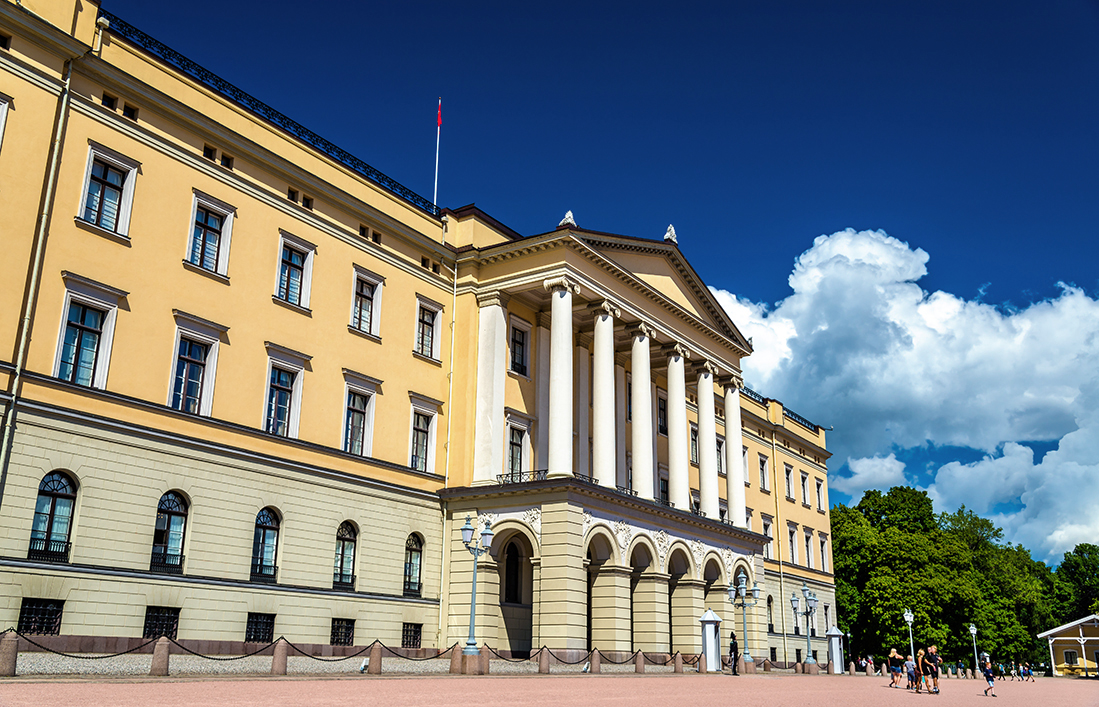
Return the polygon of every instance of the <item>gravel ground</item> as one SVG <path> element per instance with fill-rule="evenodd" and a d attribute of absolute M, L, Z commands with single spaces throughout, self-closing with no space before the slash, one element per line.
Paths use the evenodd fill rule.
<path fill-rule="evenodd" d="M 72 658 L 45 652 L 20 652 L 16 670 L 19 676 L 42 675 L 148 676 L 151 664 L 152 654 L 134 654 L 100 659 Z M 270 674 L 272 658 L 268 656 L 255 656 L 232 660 L 213 660 L 187 654 L 171 654 L 169 663 L 170 675 L 243 675 Z M 314 675 L 357 674 L 362 663 L 362 657 L 355 657 L 345 660 L 318 659 L 290 655 L 287 660 L 287 673 L 293 675 Z M 383 673 L 414 675 L 423 674 L 449 674 L 450 658 L 416 661 L 389 656 L 383 658 Z M 537 660 L 514 662 L 493 659 L 489 673 L 497 675 L 538 674 Z M 618 666 L 603 661 L 600 669 L 605 673 L 634 673 L 633 662 Z M 583 664 L 575 665 L 551 665 L 551 674 L 580 674 Z M 673 673 L 672 666 L 646 665 L 646 673 Z"/>

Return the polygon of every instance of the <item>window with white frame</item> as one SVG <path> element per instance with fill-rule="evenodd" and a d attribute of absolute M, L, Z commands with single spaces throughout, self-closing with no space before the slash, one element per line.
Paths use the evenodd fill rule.
<path fill-rule="evenodd" d="M 812 531 L 807 530 L 805 533 L 804 543 L 805 551 L 805 566 L 811 569 L 814 567 L 813 547 L 813 536 Z"/>
<path fill-rule="evenodd" d="M 801 482 L 802 502 L 807 506 L 809 505 L 810 501 L 808 494 L 808 474 L 803 472 L 801 475 Z"/>
<path fill-rule="evenodd" d="M 749 508 L 745 508 L 745 528 L 750 531 L 752 530 L 753 522 L 752 523 L 753 515 L 753 509 Z"/>
<path fill-rule="evenodd" d="M 664 465 L 660 465 L 658 469 L 658 482 L 657 497 L 658 501 L 666 505 L 670 505 L 669 498 L 669 471 Z"/>
<path fill-rule="evenodd" d="M 729 520 L 727 502 L 723 500 L 719 500 L 719 518 L 722 522 L 726 522 Z"/>
<path fill-rule="evenodd" d="M 345 402 L 343 444 L 343 451 L 359 456 L 372 456 L 372 437 L 374 417 L 374 404 L 377 387 L 381 384 L 380 380 L 343 368 L 345 383 Z"/>
<path fill-rule="evenodd" d="M 112 345 L 119 305 L 128 293 L 64 270 L 62 274 L 66 286 L 61 325 L 53 370 L 56 377 L 74 384 L 101 389 L 105 389 Z"/>
<path fill-rule="evenodd" d="M 510 358 L 509 370 L 517 374 L 530 377 L 530 354 L 532 334 L 532 327 L 530 323 L 512 315 L 510 319 L 510 331 L 509 336 Z"/>
<path fill-rule="evenodd" d="M 789 554 L 788 561 L 793 564 L 797 564 L 798 549 L 797 534 L 796 526 L 788 526 L 788 536 Z"/>
<path fill-rule="evenodd" d="M 717 458 L 717 469 L 719 476 L 725 476 L 726 472 L 724 455 L 725 447 L 725 442 L 723 437 L 719 436 L 718 435 L 716 444 Z"/>
<path fill-rule="evenodd" d="M 768 467 L 768 456 L 761 454 L 759 456 L 759 476 L 760 480 L 759 484 L 762 491 L 770 491 Z"/>
<path fill-rule="evenodd" d="M 229 328 L 178 310 L 172 310 L 176 323 L 176 333 L 173 353 L 168 405 L 179 411 L 204 416 L 211 415 L 218 354 L 221 339 Z"/>
<path fill-rule="evenodd" d="M 817 510 L 824 511 L 823 485 L 823 481 L 819 479 L 815 479 L 815 483 L 816 490 Z"/>
<path fill-rule="evenodd" d="M 434 473 L 436 444 L 435 442 L 438 413 L 442 403 L 410 392 L 411 407 L 410 422 L 410 438 L 409 467 L 415 470 L 428 473 Z"/>
<path fill-rule="evenodd" d="M 10 97 L 0 93 L 0 148 L 2 148 L 7 114 L 10 101 Z"/>
<path fill-rule="evenodd" d="M 78 220 L 115 234 L 127 237 L 133 201 L 135 183 L 140 164 L 106 147 L 90 141 L 90 146 L 78 213 Z"/>
<path fill-rule="evenodd" d="M 795 500 L 793 482 L 793 469 L 791 465 L 785 463 L 784 468 L 785 490 L 787 499 L 791 500 Z"/>
<path fill-rule="evenodd" d="M 827 545 L 828 541 L 827 537 L 822 535 L 819 540 L 821 561 L 820 564 L 820 569 L 826 573 L 828 570 L 828 562 Z"/>
<path fill-rule="evenodd" d="M 440 360 L 440 336 L 443 305 L 421 296 L 417 296 L 418 301 L 414 348 L 414 352 L 422 356 L 436 360 Z"/>
<path fill-rule="evenodd" d="M 697 424 L 690 423 L 689 444 L 689 459 L 692 464 L 699 464 L 699 436 Z"/>
<path fill-rule="evenodd" d="M 1064 657 L 1064 661 L 1067 666 L 1076 666 L 1078 663 L 1078 652 L 1074 650 L 1070 650 L 1066 649 L 1063 653 Z"/>
<path fill-rule="evenodd" d="M 190 229 L 186 261 L 194 266 L 227 277 L 232 228 L 236 208 L 201 192 L 196 189 L 194 193 L 190 224 Z"/>
<path fill-rule="evenodd" d="M 358 265 L 354 265 L 354 274 L 351 318 L 349 326 L 356 331 L 380 338 L 380 323 L 384 278 Z"/>
<path fill-rule="evenodd" d="M 304 373 L 312 357 L 269 342 L 265 342 L 268 355 L 267 382 L 267 392 L 264 409 L 264 430 L 270 434 L 292 438 L 298 437 Z"/>
<path fill-rule="evenodd" d="M 521 480 L 522 473 L 530 469 L 530 435 L 531 422 L 529 418 L 507 411 L 506 416 L 506 428 L 505 473 L 514 480 Z"/>
<path fill-rule="evenodd" d="M 744 475 L 745 487 L 751 487 L 750 474 L 750 470 L 748 462 L 748 450 L 747 446 L 742 446 L 742 468 Z"/>
<path fill-rule="evenodd" d="M 282 231 L 279 240 L 279 252 L 275 298 L 283 302 L 309 310 L 313 263 L 316 251 L 316 246 L 292 234 Z"/>
<path fill-rule="evenodd" d="M 668 402 L 666 393 L 658 389 L 656 402 L 657 406 L 657 428 L 658 434 L 668 436 Z"/>
<path fill-rule="evenodd" d="M 764 559 L 772 559 L 773 554 L 772 547 L 772 520 L 766 516 L 761 516 L 762 526 L 762 534 L 766 536 L 767 540 L 764 546 Z"/>

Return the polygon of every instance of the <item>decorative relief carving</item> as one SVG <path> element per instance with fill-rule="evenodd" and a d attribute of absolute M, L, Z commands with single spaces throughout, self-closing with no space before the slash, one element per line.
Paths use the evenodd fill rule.
<path fill-rule="evenodd" d="M 695 539 L 690 542 L 691 551 L 694 558 L 697 575 L 701 579 L 704 575 L 703 561 L 708 547 L 700 541 Z"/>
<path fill-rule="evenodd" d="M 621 519 L 614 523 L 614 533 L 619 543 L 621 549 L 623 553 L 627 550 L 632 539 L 635 533 L 635 529 L 626 521 Z"/>
<path fill-rule="evenodd" d="M 583 535 L 586 537 L 594 523 L 594 518 L 590 511 L 584 508 L 583 513 Z"/>
<path fill-rule="evenodd" d="M 540 507 L 532 507 L 523 512 L 523 521 L 533 529 L 540 542 L 541 526 L 541 511 Z"/>
<path fill-rule="evenodd" d="M 666 531 L 661 529 L 654 534 L 654 543 L 657 550 L 659 562 L 658 566 L 664 569 L 667 556 L 672 542 L 670 537 Z"/>
<path fill-rule="evenodd" d="M 733 570 L 734 556 L 731 548 L 727 546 L 721 549 L 721 556 L 725 569 L 725 573 L 729 583 L 734 585 L 735 581 L 732 572 Z"/>
<path fill-rule="evenodd" d="M 500 514 L 487 512 L 478 515 L 478 525 L 483 530 L 486 524 L 486 523 L 495 524 Z"/>
<path fill-rule="evenodd" d="M 676 232 L 673 225 L 669 224 L 666 232 L 663 238 L 665 241 L 669 241 L 675 244 L 678 244 Z"/>
<path fill-rule="evenodd" d="M 574 218 L 573 212 L 570 210 L 568 210 L 563 219 L 558 223 L 558 228 L 567 227 L 565 226 L 576 228 L 577 224 Z"/>

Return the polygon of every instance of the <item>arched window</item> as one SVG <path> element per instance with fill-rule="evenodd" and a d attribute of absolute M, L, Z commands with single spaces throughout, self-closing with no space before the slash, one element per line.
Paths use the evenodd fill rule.
<path fill-rule="evenodd" d="M 521 583 L 522 573 L 522 561 L 520 549 L 517 543 L 511 541 L 505 551 L 505 584 L 504 599 L 505 603 L 522 603 L 522 587 Z"/>
<path fill-rule="evenodd" d="M 774 634 L 773 604 L 773 597 L 768 595 L 767 600 L 767 609 L 768 631 Z"/>
<path fill-rule="evenodd" d="M 270 508 L 264 508 L 257 515 L 255 525 L 251 579 L 255 581 L 274 583 L 277 578 L 277 545 L 280 521 L 277 512 Z"/>
<path fill-rule="evenodd" d="M 66 474 L 59 472 L 52 472 L 44 477 L 40 484 L 34 513 L 28 559 L 55 562 L 69 562 L 71 521 L 76 495 L 76 485 Z"/>
<path fill-rule="evenodd" d="M 188 507 L 185 499 L 179 494 L 170 490 L 162 496 L 158 505 L 150 567 L 151 571 L 175 574 L 181 574 L 184 556 L 182 552 Z"/>
<path fill-rule="evenodd" d="M 404 596 L 415 597 L 420 597 L 422 585 L 421 580 L 421 563 L 423 542 L 416 533 L 409 535 L 406 541 L 406 548 L 404 570 Z"/>
<path fill-rule="evenodd" d="M 357 534 L 355 527 L 350 521 L 344 521 L 339 527 L 336 534 L 336 546 L 334 566 L 333 589 L 354 589 L 355 580 L 354 571 L 354 563 Z"/>

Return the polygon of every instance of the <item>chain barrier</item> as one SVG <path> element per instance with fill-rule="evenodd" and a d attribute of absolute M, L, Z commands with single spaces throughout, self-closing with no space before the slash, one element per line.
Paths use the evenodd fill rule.
<path fill-rule="evenodd" d="M 607 657 L 600 651 L 599 653 L 602 661 L 612 664 L 617 665 L 624 665 L 632 662 L 636 659 L 637 651 L 631 653 L 629 657 L 622 661 L 616 661 L 611 659 Z"/>
<path fill-rule="evenodd" d="M 418 658 L 402 655 L 378 640 L 374 641 L 394 656 L 403 659 L 419 662 L 438 659 L 441 658 L 448 653 L 456 649 L 459 644 L 457 642 L 447 649 L 435 655 L 422 658 Z"/>
<path fill-rule="evenodd" d="M 142 644 L 128 650 L 113 654 L 105 655 L 84 655 L 72 654 L 54 650 L 37 642 L 14 629 L 8 629 L 5 633 L 11 632 L 44 651 L 69 658 L 87 660 L 99 660 L 117 657 L 129 654 L 137 651 L 157 641 L 159 637 L 149 640 Z"/>
<path fill-rule="evenodd" d="M 548 647 L 544 646 L 539 650 L 544 650 L 552 657 L 559 662 L 565 665 L 577 665 L 589 661 L 594 651 L 589 651 L 584 658 L 572 662 L 564 660 L 555 655 Z"/>
<path fill-rule="evenodd" d="M 526 658 L 507 658 L 503 656 L 486 643 L 485 647 L 500 660 L 512 663 L 520 663 L 534 660 L 543 650 L 547 650 L 544 646 L 531 654 Z"/>
<path fill-rule="evenodd" d="M 695 665 L 699 662 L 701 655 L 698 655 L 692 660 L 684 656 L 683 659 L 684 664 L 689 665 Z"/>
<path fill-rule="evenodd" d="M 204 655 L 196 652 L 179 643 L 175 638 L 168 637 L 168 640 L 185 652 L 195 656 L 209 660 L 225 662 L 239 660 L 257 655 L 270 648 L 275 645 L 277 641 L 270 643 L 254 652 L 238 656 L 221 657 Z"/>
<path fill-rule="evenodd" d="M 366 646 L 358 652 L 342 657 L 326 658 L 312 655 L 304 651 L 283 637 L 278 640 L 284 641 L 288 646 L 292 648 L 303 656 L 322 662 L 341 662 L 361 655 L 372 647 L 373 643 Z M 374 643 L 380 643 L 377 639 Z"/>
<path fill-rule="evenodd" d="M 674 654 L 667 659 L 662 662 L 650 657 L 649 655 L 642 652 L 643 658 L 651 664 L 661 666 L 665 666 L 672 662 L 674 658 Z"/>

